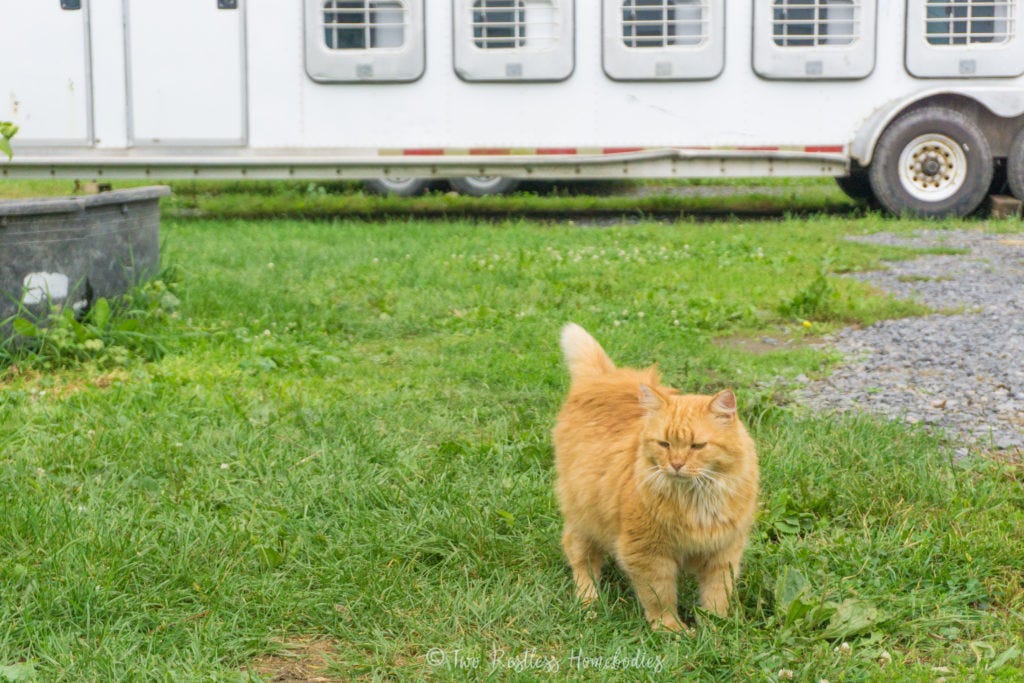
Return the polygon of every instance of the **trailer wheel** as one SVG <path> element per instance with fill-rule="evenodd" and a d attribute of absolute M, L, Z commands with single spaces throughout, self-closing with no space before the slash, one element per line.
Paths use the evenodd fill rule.
<path fill-rule="evenodd" d="M 1011 144 L 1009 154 L 1007 158 L 1006 165 L 1007 181 L 1012 195 L 1018 199 L 1024 200 L 1024 129 L 1022 129 L 1014 138 Z"/>
<path fill-rule="evenodd" d="M 987 139 L 971 119 L 960 112 L 942 107 L 926 107 L 901 116 L 886 129 L 879 140 L 869 170 L 870 183 L 876 197 L 883 206 L 894 214 L 908 213 L 923 217 L 965 216 L 975 211 L 986 197 L 993 176 L 993 158 Z"/>
<path fill-rule="evenodd" d="M 497 176 L 471 176 L 460 178 L 453 178 L 448 181 L 454 190 L 462 194 L 479 197 L 506 193 L 514 190 L 519 184 L 517 179 Z"/>
<path fill-rule="evenodd" d="M 421 194 L 426 190 L 430 183 L 428 179 L 415 178 L 387 177 L 368 180 L 364 181 L 364 186 L 370 191 L 376 194 L 409 197 Z"/>

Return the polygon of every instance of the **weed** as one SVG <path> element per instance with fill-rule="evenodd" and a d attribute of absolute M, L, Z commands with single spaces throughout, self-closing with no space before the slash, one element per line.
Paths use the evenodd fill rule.
<path fill-rule="evenodd" d="M 76 312 L 71 306 L 51 304 L 42 320 L 24 307 L 6 323 L 12 332 L 0 346 L 0 366 L 17 364 L 22 367 L 52 370 L 88 361 L 100 368 L 125 366 L 133 359 L 151 361 L 160 358 L 166 351 L 163 339 L 168 320 L 175 316 L 180 302 L 163 279 L 155 279 L 133 288 L 124 296 L 112 300 L 102 297 L 95 299 L 84 311 Z"/>
<path fill-rule="evenodd" d="M 822 273 L 790 299 L 780 304 L 779 311 L 782 315 L 787 316 L 820 320 L 834 320 L 836 316 L 837 304 L 840 298 L 838 290 L 832 283 L 828 275 Z"/>
<path fill-rule="evenodd" d="M 10 122 L 0 121 L 0 152 L 6 155 L 8 160 L 12 158 L 13 152 L 10 143 L 10 139 L 13 138 L 19 129 L 16 125 Z"/>

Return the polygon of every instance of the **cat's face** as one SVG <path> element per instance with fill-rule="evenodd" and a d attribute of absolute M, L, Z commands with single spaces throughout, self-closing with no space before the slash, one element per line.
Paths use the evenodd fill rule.
<path fill-rule="evenodd" d="M 683 485 L 697 483 L 713 483 L 727 471 L 735 456 L 736 405 L 734 393 L 725 390 L 714 396 L 694 396 L 666 395 L 645 386 L 641 388 L 640 400 L 646 415 L 640 452 L 649 478 L 662 484 L 676 483 Z"/>

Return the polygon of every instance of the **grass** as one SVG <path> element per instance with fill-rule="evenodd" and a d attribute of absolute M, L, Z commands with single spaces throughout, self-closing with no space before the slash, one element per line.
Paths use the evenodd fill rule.
<path fill-rule="evenodd" d="M 732 182 L 728 196 L 721 196 L 722 180 L 663 180 L 644 184 L 634 181 L 591 181 L 560 183 L 528 182 L 518 192 L 506 196 L 475 198 L 444 191 L 442 186 L 426 195 L 412 198 L 383 197 L 363 192 L 358 182 L 234 181 L 172 181 L 173 195 L 161 202 L 165 218 L 237 218 L 250 220 L 285 217 L 315 219 L 403 217 L 430 218 L 489 217 L 499 219 L 563 217 L 566 213 L 597 218 L 616 218 L 620 216 L 677 218 L 683 214 L 723 218 L 734 214 L 755 215 L 788 211 L 802 213 L 855 211 L 858 207 L 840 191 L 831 178 L 770 178 Z M 77 190 L 71 181 L 6 181 L 0 185 L 0 199 L 69 194 Z M 113 186 L 120 188 L 149 184 L 153 181 L 114 181 Z"/>
<path fill-rule="evenodd" d="M 843 241 L 849 235 L 919 226 L 869 215 L 707 223 L 692 221 L 580 227 L 537 221 L 164 220 L 165 279 L 178 302 L 156 329 L 162 353 L 78 357 L 68 365 L 9 349 L 0 394 L 0 680 L 251 680 L 307 661 L 307 673 L 340 679 L 442 679 L 655 679 L 671 675 L 707 680 L 830 680 L 1018 679 L 1024 666 L 1018 642 L 1024 606 L 1019 530 L 1024 522 L 1023 471 L 979 456 L 955 462 L 952 445 L 917 429 L 870 419 L 811 416 L 786 407 L 787 377 L 825 372 L 830 358 L 797 342 L 759 355 L 716 340 L 771 334 L 797 341 L 838 327 L 921 311 L 834 274 L 873 267 L 914 252 Z M 692 611 L 693 586 L 683 591 L 683 613 L 697 628 L 693 638 L 649 634 L 627 581 L 613 570 L 593 611 L 578 608 L 560 552 L 549 431 L 568 382 L 556 349 L 558 330 L 570 318 L 584 325 L 624 364 L 659 362 L 668 381 L 687 391 L 733 385 L 762 456 L 764 494 L 732 617 L 721 620 Z"/>

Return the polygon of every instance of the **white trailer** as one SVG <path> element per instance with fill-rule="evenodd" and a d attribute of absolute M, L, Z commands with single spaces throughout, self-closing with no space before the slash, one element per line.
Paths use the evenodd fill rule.
<path fill-rule="evenodd" d="M 873 193 L 888 210 L 926 215 L 965 215 L 978 207 L 1004 161 L 1013 192 L 1024 198 L 1024 0 L 451 0 L 0 0 L 0 119 L 20 124 L 13 162 L 0 162 L 2 177 L 203 178 L 641 178 L 645 177 L 838 176 L 851 192 Z"/>

